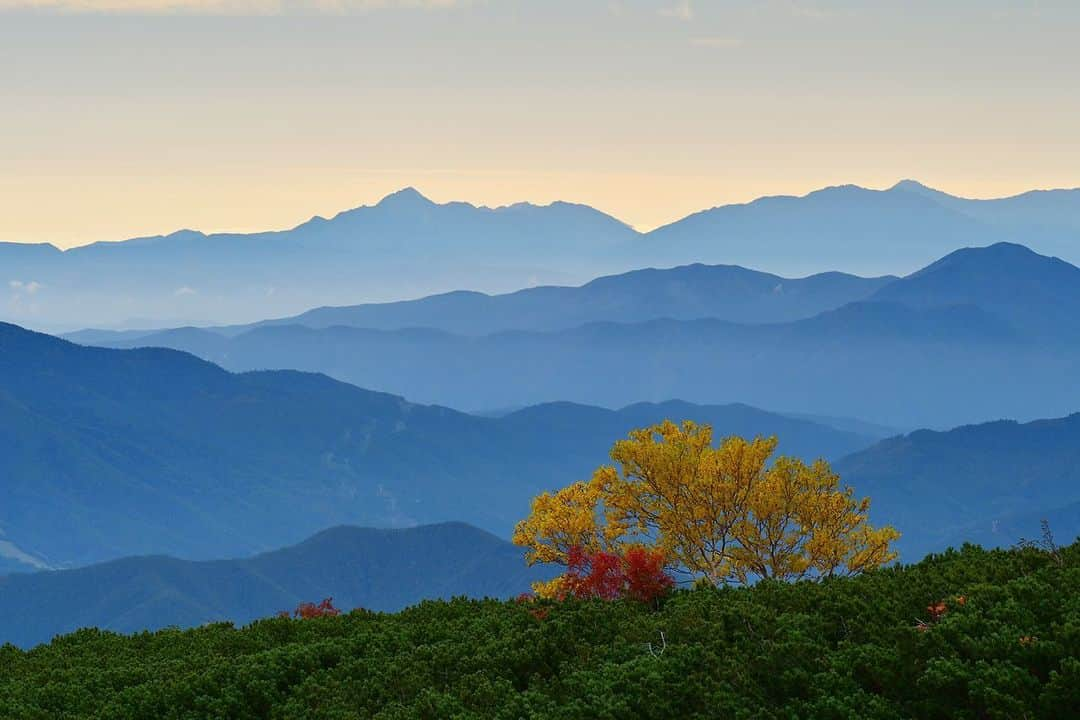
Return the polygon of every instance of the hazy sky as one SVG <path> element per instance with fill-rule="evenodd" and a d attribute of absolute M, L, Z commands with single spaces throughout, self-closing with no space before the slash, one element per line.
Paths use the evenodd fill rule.
<path fill-rule="evenodd" d="M 178 229 L 249 230 L 291 226 L 309 217 L 370 203 L 398 187 L 413 185 L 436 200 L 462 199 L 485 205 L 564 199 L 590 203 L 645 230 L 707 206 L 849 182 L 881 188 L 907 176 L 958 194 L 993 197 L 1036 187 L 1076 187 L 1080 178 L 1080 3 L 989 0 L 858 2 L 835 0 L 473 0 L 0 0 L 0 240 L 52 242 L 64 246 Z"/>

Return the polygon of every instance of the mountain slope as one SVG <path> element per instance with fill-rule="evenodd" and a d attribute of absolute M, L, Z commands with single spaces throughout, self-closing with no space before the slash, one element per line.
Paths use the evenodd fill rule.
<path fill-rule="evenodd" d="M 638 403 L 616 410 L 563 402 L 556 402 L 532 406 L 504 415 L 498 422 L 500 430 L 518 448 L 536 447 L 521 454 L 523 458 L 533 463 L 547 448 L 562 455 L 566 464 L 591 470 L 598 462 L 594 459 L 602 452 L 606 454 L 614 440 L 624 438 L 630 430 L 655 424 L 665 419 L 691 420 L 712 426 L 718 437 L 735 434 L 746 436 L 778 436 L 779 452 L 805 458 L 836 458 L 847 454 L 844 448 L 855 446 L 861 449 L 873 443 L 872 437 L 766 411 L 742 404 L 702 405 L 673 400 L 656 403 Z"/>
<path fill-rule="evenodd" d="M 926 186 L 914 180 L 902 180 L 891 189 L 920 194 L 930 198 L 942 206 L 956 210 L 982 222 L 1046 233 L 1053 230 L 1080 231 L 1080 188 L 1068 189 L 1034 190 L 1008 197 L 992 199 L 971 199 L 954 196 Z"/>
<path fill-rule="evenodd" d="M 126 351 L 88 348 L 0 323 L 0 555 L 17 561 L 16 549 L 38 563 L 60 568 L 127 555 L 165 553 L 191 559 L 243 555 L 290 543 L 335 523 L 394 526 L 459 519 L 505 535 L 526 512 L 533 495 L 585 475 L 605 461 L 611 444 L 636 425 L 662 421 L 672 412 L 716 426 L 719 433 L 780 434 L 784 451 L 806 457 L 838 457 L 870 444 L 870 438 L 743 407 L 662 406 L 619 411 L 595 409 L 604 422 L 582 419 L 577 408 L 549 409 L 532 421 L 475 417 L 444 408 L 411 404 L 400 397 L 363 390 L 322 376 L 289 371 L 234 374 L 187 354 L 161 349 Z"/>
<path fill-rule="evenodd" d="M 702 211 L 651 232 L 648 237 L 650 248 L 657 248 L 666 262 L 707 261 L 719 254 L 728 262 L 799 274 L 819 269 L 822 261 L 830 267 L 865 274 L 909 272 L 958 246 L 986 244 L 1000 240 L 1021 238 L 948 207 L 927 196 L 898 190 L 877 191 L 850 185 L 822 189 L 801 197 L 783 196 L 762 198 L 743 205 L 728 205 Z"/>
<path fill-rule="evenodd" d="M 900 543 L 907 559 L 914 560 L 926 552 L 965 539 L 1011 545 L 1022 536 L 1038 538 L 1040 518 L 1055 518 L 1063 524 L 1054 528 L 1063 544 L 1080 535 L 1080 514 L 1065 509 L 1080 502 L 1080 414 L 1021 424 L 1007 420 L 957 428 L 947 432 L 919 431 L 884 441 L 834 463 L 834 469 L 860 493 L 873 498 L 875 520 L 892 522 L 906 534 Z"/>
<path fill-rule="evenodd" d="M 1040 256 L 1018 245 L 1001 244 L 959 251 L 907 277 L 888 283 L 868 298 L 789 323 L 744 324 L 713 319 L 675 320 L 663 317 L 642 322 L 598 322 L 553 332 L 503 331 L 477 337 L 426 329 L 383 330 L 340 326 L 312 328 L 295 325 L 266 325 L 227 338 L 215 332 L 184 329 L 108 342 L 117 347 L 163 345 L 189 351 L 235 370 L 275 367 L 323 372 L 348 382 L 376 386 L 422 401 L 469 409 L 515 407 L 557 400 L 608 406 L 685 396 L 712 404 L 737 398 L 759 407 L 783 408 L 792 412 L 854 417 L 887 425 L 942 428 L 997 417 L 1028 419 L 1066 414 L 1080 405 L 1080 389 L 1071 381 L 1080 353 L 1080 331 L 1073 318 L 1080 315 L 1080 269 L 1056 259 Z"/>
<path fill-rule="evenodd" d="M 296 607 L 301 602 L 333 597 L 335 606 L 345 611 L 357 607 L 378 611 L 395 611 L 424 600 L 462 596 L 507 598 L 528 590 L 532 581 L 553 576 L 554 569 L 526 567 L 522 550 L 492 535 L 460 522 L 396 530 L 344 527 L 327 530 L 299 544 L 246 559 L 194 562 L 159 556 L 132 557 L 73 570 L 21 574 L 0 578 L 0 641 L 27 647 L 86 626 L 128 633 L 173 626 L 191 627 L 221 620 L 242 624 Z"/>
<path fill-rule="evenodd" d="M 413 406 L 394 396 L 364 391 L 322 377 L 291 373 L 254 373 L 236 376 L 186 354 L 159 350 L 124 352 L 89 349 L 0 325 L 0 422 L 5 426 L 0 471 L 5 478 L 0 523 L 8 538 L 49 565 L 77 563 L 125 554 L 168 551 L 198 557 L 257 550 L 294 540 L 329 524 L 348 521 L 408 522 L 409 509 L 399 509 L 389 487 L 422 493 L 450 514 L 462 508 L 446 481 L 463 471 L 462 455 L 447 451 L 482 441 L 485 423 L 445 409 Z"/>
<path fill-rule="evenodd" d="M 692 260 L 709 262 L 721 252 L 723 261 L 796 274 L 819 271 L 823 261 L 833 268 L 864 274 L 899 273 L 910 271 L 960 246 L 985 246 L 999 242 L 1022 243 L 1044 254 L 1058 255 L 1080 263 L 1080 190 L 1038 191 L 1001 199 L 969 200 L 952 196 L 911 181 L 903 181 L 888 189 L 878 191 L 851 185 L 826 188 L 801 196 L 764 197 L 747 204 L 722 206 L 697 213 L 648 233 L 648 244 L 659 253 L 652 261 L 676 264 Z"/>
<path fill-rule="evenodd" d="M 580 287 L 536 287 L 496 296 L 460 291 L 411 301 L 315 309 L 291 318 L 257 324 L 292 324 L 321 329 L 338 325 L 379 329 L 426 327 L 466 335 L 480 335 L 505 330 L 555 331 L 597 321 L 630 322 L 661 318 L 688 320 L 710 318 L 750 323 L 779 322 L 808 317 L 867 297 L 896 279 L 891 277 L 867 278 L 832 272 L 792 280 L 735 266 L 707 266 L 699 264 L 668 269 L 648 269 L 595 279 Z M 223 329 L 233 336 L 251 327 Z"/>
<path fill-rule="evenodd" d="M 195 353 L 236 371 L 269 366 L 322 372 L 347 382 L 372 385 L 422 401 L 469 409 L 517 407 L 563 399 L 591 405 L 618 406 L 641 400 L 660 402 L 673 397 L 692 397 L 703 403 L 723 403 L 735 398 L 758 407 L 775 407 L 794 412 L 857 417 L 883 424 L 942 427 L 996 416 L 1035 417 L 1062 413 L 1080 405 L 1080 390 L 1065 384 L 1078 353 L 1074 347 L 1052 353 L 1019 337 L 1007 323 L 973 306 L 918 310 L 892 303 L 859 303 L 795 323 L 749 326 L 714 320 L 679 321 L 657 320 L 636 324 L 596 323 L 552 333 L 503 332 L 477 338 L 426 330 L 385 331 L 343 327 L 318 330 L 295 326 L 264 326 L 229 339 L 205 332 L 192 342 L 160 334 L 127 342 L 123 346 L 167 345 Z M 1032 382 L 1022 389 L 1014 381 L 1019 371 Z"/>
<path fill-rule="evenodd" d="M 1000 243 L 986 248 L 967 248 L 956 251 L 915 273 L 883 287 L 874 293 L 871 300 L 901 303 L 909 307 L 924 308 L 954 305 L 974 305 L 994 313 L 1025 333 L 1047 339 L 1062 337 L 1072 340 L 1080 337 L 1080 323 L 1076 321 L 1080 306 L 1080 268 L 1056 258 L 1040 255 L 1021 245 Z"/>

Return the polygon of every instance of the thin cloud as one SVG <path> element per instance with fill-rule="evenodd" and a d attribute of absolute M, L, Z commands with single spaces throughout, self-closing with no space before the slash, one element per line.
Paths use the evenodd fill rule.
<path fill-rule="evenodd" d="M 33 280 L 28 281 L 12 280 L 9 283 L 9 287 L 16 292 L 28 294 L 32 295 L 37 293 L 45 285 Z"/>
<path fill-rule="evenodd" d="M 790 14 L 795 17 L 806 19 L 819 20 L 842 16 L 851 16 L 858 13 L 858 9 L 854 7 L 843 9 L 836 7 L 832 7 L 827 9 L 821 6 L 813 0 L 791 0 L 789 6 Z"/>
<path fill-rule="evenodd" d="M 690 0 L 681 0 L 673 5 L 661 8 L 658 12 L 661 16 L 666 17 L 673 18 L 684 21 L 688 21 L 694 19 L 694 11 L 692 6 Z"/>
<path fill-rule="evenodd" d="M 732 49 L 741 47 L 743 44 L 742 38 L 727 36 L 702 36 L 690 38 L 690 45 L 697 47 L 720 49 Z"/>
<path fill-rule="evenodd" d="M 39 311 L 39 306 L 35 299 L 45 285 L 34 280 L 25 280 L 13 279 L 8 282 L 10 293 L 7 302 L 8 311 L 18 315 L 36 315 Z"/>
<path fill-rule="evenodd" d="M 289 14 L 346 14 L 398 9 L 451 9 L 475 5 L 474 0 L 0 0 L 0 11 L 21 10 L 49 11 L 65 13 L 144 14 L 268 15 Z"/>

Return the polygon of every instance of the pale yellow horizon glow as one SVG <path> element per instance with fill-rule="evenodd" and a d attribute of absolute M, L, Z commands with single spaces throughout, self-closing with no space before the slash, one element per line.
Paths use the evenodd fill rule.
<path fill-rule="evenodd" d="M 289 229 L 317 215 L 327 217 L 363 205 L 373 205 L 388 194 L 412 186 L 436 203 L 463 201 L 479 206 L 498 207 L 526 201 L 541 205 L 561 200 L 591 205 L 644 233 L 693 213 L 721 205 L 745 203 L 767 195 L 803 195 L 823 187 L 849 183 L 883 191 L 905 177 L 893 175 L 867 178 L 841 178 L 823 174 L 817 181 L 785 182 L 764 177 L 723 187 L 712 177 L 678 177 L 589 174 L 498 175 L 466 174 L 449 171 L 404 172 L 396 171 L 315 173 L 318 180 L 291 185 L 256 176 L 221 179 L 158 178 L 149 183 L 137 178 L 112 178 L 107 186 L 94 187 L 95 178 L 78 179 L 65 189 L 52 182 L 40 189 L 0 186 L 0 193 L 11 202 L 2 221 L 6 234 L 0 242 L 50 243 L 63 250 L 95 242 L 168 234 L 185 228 L 211 233 L 244 233 Z M 1026 183 L 1009 180 L 933 182 L 925 178 L 911 178 L 954 195 L 976 199 L 994 199 L 1039 189 L 1073 188 L 1066 179 L 1053 184 Z M 36 211 L 19 212 L 19 208 L 38 208 L 44 194 L 56 196 L 59 189 L 65 198 L 65 206 L 52 208 L 44 215 Z"/>
<path fill-rule="evenodd" d="M 588 204 L 644 231 L 711 207 L 846 183 L 881 189 L 908 177 L 957 196 L 988 198 L 1080 184 L 1080 101 L 1074 68 L 1080 67 L 1080 4 L 1063 0 L 913 0 L 902 4 L 831 0 L 388 0 L 0 0 L 0 241 L 47 242 L 63 247 L 194 229 L 206 232 L 249 232 L 293 227 L 304 220 L 370 204 L 401 187 L 413 186 L 438 203 L 459 200 L 487 206 L 560 200 Z M 172 7 L 209 10 L 171 14 Z"/>

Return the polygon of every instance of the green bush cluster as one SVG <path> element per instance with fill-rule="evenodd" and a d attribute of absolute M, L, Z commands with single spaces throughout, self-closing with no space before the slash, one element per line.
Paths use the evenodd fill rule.
<path fill-rule="evenodd" d="M 7 645 L 0 650 L 0 717 L 27 720 L 102 718 L 160 720 L 206 718 L 255 719 L 549 718 L 590 720 L 640 718 L 905 718 L 948 719 L 1080 717 L 1080 543 L 1053 554 L 1033 548 L 988 552 L 972 546 L 928 558 L 914 566 L 889 568 L 853 578 L 792 584 L 765 582 L 746 588 L 699 587 L 674 593 L 657 610 L 629 601 L 571 601 L 548 605 L 487 600 L 429 601 L 397 614 L 354 613 L 310 620 L 266 619 L 240 629 L 225 624 L 128 636 L 86 629 L 26 652 Z M 945 603 L 936 620 L 929 607 Z"/>

